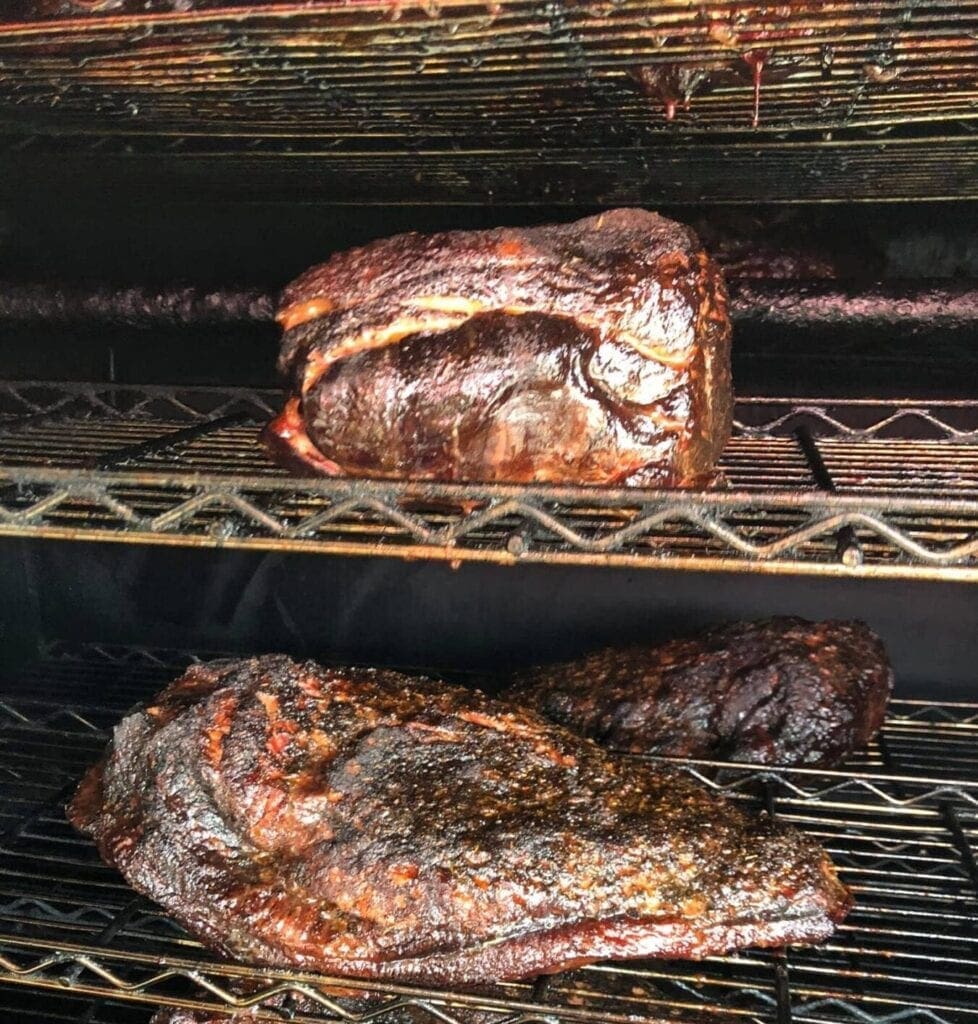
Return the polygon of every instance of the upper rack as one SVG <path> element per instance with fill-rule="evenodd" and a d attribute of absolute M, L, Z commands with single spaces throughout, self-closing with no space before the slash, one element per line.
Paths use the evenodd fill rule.
<path fill-rule="evenodd" d="M 405 145 L 420 140 L 562 144 L 573 137 L 633 136 L 659 131 L 826 130 L 975 119 L 978 2 L 801 0 L 777 4 L 647 2 L 642 0 L 571 3 L 554 0 L 389 0 L 299 2 L 211 0 L 124 0 L 95 4 L 88 0 L 8 4 L 0 20 L 0 109 L 43 123 L 84 130 L 93 124 L 174 134 L 315 135 Z"/>
<path fill-rule="evenodd" d="M 378 481 L 293 477 L 271 463 L 258 439 L 259 426 L 277 409 L 279 392 L 234 388 L 11 382 L 0 384 L 0 535 L 438 559 L 453 562 L 532 563 L 978 580 L 978 401 L 741 399 L 737 404 L 734 435 L 721 461 L 719 485 L 707 490 L 659 490 Z"/>
<path fill-rule="evenodd" d="M 313 2 L 171 0 L 9 2 L 0 18 L 0 132 L 0 189 L 76 187 L 96 162 L 98 187 L 175 188 L 318 196 L 334 201 L 587 203 L 807 201 L 951 198 L 978 195 L 975 127 L 978 122 L 978 2 L 803 0 L 774 4 L 535 0 L 327 0 Z M 52 135 L 65 161 L 48 159 L 39 135 Z"/>

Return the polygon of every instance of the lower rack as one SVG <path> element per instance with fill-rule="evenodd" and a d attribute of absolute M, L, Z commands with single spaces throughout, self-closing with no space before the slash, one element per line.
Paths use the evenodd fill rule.
<path fill-rule="evenodd" d="M 598 965 L 526 983 L 505 983 L 474 991 L 453 991 L 344 980 L 299 972 L 262 970 L 217 960 L 101 862 L 91 842 L 72 832 L 62 807 L 85 767 L 98 756 L 113 725 L 134 702 L 148 697 L 192 658 L 178 652 L 90 645 L 52 647 L 37 663 L 4 679 L 0 707 L 0 1007 L 17 1002 L 17 994 L 44 989 L 44 998 L 69 1007 L 73 997 L 90 996 L 89 1021 L 131 1021 L 127 1007 L 169 1005 L 227 1014 L 237 1008 L 255 1007 L 255 1019 L 390 1024 L 562 1024 L 733 1021 L 820 1024 L 978 1024 L 978 704 L 895 700 L 879 741 L 839 770 L 762 768 L 713 762 L 676 762 L 703 784 L 735 800 L 759 804 L 824 842 L 857 900 L 855 910 L 833 938 L 816 948 L 748 952 L 691 963 L 658 961 Z"/>
<path fill-rule="evenodd" d="M 737 403 L 734 434 L 720 462 L 721 481 L 708 491 L 428 483 L 292 477 L 271 463 L 258 440 L 258 430 L 280 400 L 278 393 L 237 389 L 0 382 L 0 535 L 397 557 L 502 563 L 565 564 L 809 574 L 978 580 L 978 402 L 848 401 L 746 398 Z"/>

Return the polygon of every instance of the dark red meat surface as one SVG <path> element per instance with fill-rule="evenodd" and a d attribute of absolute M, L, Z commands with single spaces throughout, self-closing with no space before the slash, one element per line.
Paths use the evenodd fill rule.
<path fill-rule="evenodd" d="M 677 640 L 659 646 L 603 650 L 567 664 L 545 666 L 522 673 L 503 696 L 539 711 L 554 721 L 615 749 L 677 757 L 718 758 L 760 763 L 832 765 L 866 744 L 881 726 L 894 679 L 882 641 L 862 623 L 853 621 L 809 622 L 800 618 L 783 617 L 728 625 L 688 640 Z"/>
<path fill-rule="evenodd" d="M 192 932 L 223 954 L 269 966 L 296 966 L 338 975 L 460 984 L 533 976 L 607 959 L 704 956 L 746 946 L 819 941 L 849 909 L 850 897 L 819 844 L 786 825 L 755 817 L 701 789 L 683 774 L 616 757 L 535 714 L 470 690 L 375 669 L 331 669 L 272 656 L 194 666 L 146 708 L 120 722 L 106 756 L 84 779 L 70 807 L 70 818 L 137 890 L 153 898 Z"/>
<path fill-rule="evenodd" d="M 432 480 L 681 485 L 707 483 L 731 429 L 728 304 L 721 276 L 689 229 L 647 211 L 621 209 L 567 224 L 531 228 L 402 235 L 337 254 L 287 287 L 278 318 L 285 330 L 280 367 L 290 380 L 293 396 L 265 434 L 271 449 L 283 462 L 319 473 Z"/>

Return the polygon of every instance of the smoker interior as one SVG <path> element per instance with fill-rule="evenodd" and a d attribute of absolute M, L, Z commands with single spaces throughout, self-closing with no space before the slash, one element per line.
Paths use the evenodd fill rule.
<path fill-rule="evenodd" d="M 978 650 L 974 590 L 978 569 L 978 138 L 975 134 L 975 3 L 607 4 L 250 4 L 228 14 L 221 2 L 13 3 L 0 17 L 0 1019 L 144 1024 L 161 1003 L 226 1012 L 252 1006 L 254 1019 L 433 1024 L 746 1021 L 817 1024 L 967 1024 L 978 1021 Z M 469 674 L 574 655 L 603 644 L 664 640 L 722 620 L 780 613 L 865 619 L 887 642 L 898 686 L 881 739 L 838 770 L 774 770 L 696 761 L 682 766 L 706 786 L 797 824 L 823 841 L 858 899 L 852 917 L 822 946 L 683 962 L 604 964 L 552 977 L 464 992 L 351 982 L 220 962 L 128 887 L 65 822 L 63 803 L 122 715 L 197 657 L 265 651 L 423 670 L 465 682 Z M 401 231 L 544 223 L 624 204 L 644 205 L 693 224 L 711 246 L 807 253 L 836 269 L 830 282 L 734 281 L 736 425 L 719 487 L 698 493 L 348 483 L 291 478 L 269 462 L 255 435 L 282 395 L 274 368 L 278 331 L 266 318 L 281 285 L 332 251 Z M 201 313 L 211 295 L 247 297 L 234 314 Z M 283 992 L 313 997 L 315 1014 L 266 1001 Z M 126 318 L 112 312 L 147 300 L 156 313 Z M 180 316 L 165 301 L 185 289 L 195 298 Z M 350 988 L 373 996 L 370 1010 L 349 1003 Z"/>
<path fill-rule="evenodd" d="M 737 428 L 722 465 L 728 486 L 715 494 L 671 496 L 680 519 L 658 521 L 660 495 L 524 488 L 358 486 L 290 478 L 267 461 L 256 432 L 280 397 L 273 371 L 275 332 L 264 324 L 142 322 L 8 317 L 0 405 L 4 663 L 0 714 L 3 802 L 0 856 L 0 1005 L 26 1020 L 146 1021 L 159 1003 L 226 1011 L 287 991 L 314 996 L 319 1010 L 293 1019 L 391 1020 L 408 1004 L 421 1021 L 775 1020 L 968 1022 L 978 1017 L 978 871 L 978 715 L 972 578 L 978 514 L 978 412 L 967 327 L 916 323 L 902 335 L 886 322 L 840 332 L 812 325 L 746 325 L 739 331 Z M 776 613 L 863 617 L 884 636 L 896 665 L 899 691 L 881 740 L 838 771 L 762 771 L 703 762 L 684 766 L 705 784 L 796 823 L 824 841 L 858 898 L 857 910 L 832 941 L 819 947 L 677 963 L 602 965 L 546 979 L 466 993 L 358 983 L 376 999 L 371 1010 L 349 1004 L 329 979 L 222 964 L 131 890 L 64 821 L 63 802 L 122 714 L 197 656 L 277 649 L 327 660 L 419 668 L 465 681 L 467 673 L 573 654 L 602 643 L 663 639 L 721 619 Z M 69 289 L 231 285 L 265 294 L 296 269 L 288 239 L 323 232 L 326 250 L 396 227 L 492 222 L 500 211 L 388 211 L 391 218 L 312 215 L 313 231 L 294 208 L 267 217 L 262 242 L 243 255 L 234 245 L 243 211 L 234 203 L 207 215 L 221 229 L 199 233 L 198 207 L 172 202 L 138 211 L 125 201 L 96 216 L 69 201 L 55 215 L 12 211 L 4 276 L 15 283 L 54 281 Z M 874 237 L 874 269 L 894 263 L 889 279 L 914 294 L 938 235 L 948 284 L 967 288 L 969 208 L 909 210 L 898 225 L 882 213 L 846 214 Z M 830 246 L 852 246 L 839 211 L 793 221 Z M 709 510 L 754 547 L 741 551 L 723 531 L 693 530 L 688 512 Z M 140 239 L 140 266 L 119 254 L 124 233 Z M 260 1019 L 281 1019 L 287 1006 L 257 1011 Z M 482 504 L 451 511 L 451 501 L 475 497 Z M 242 977 L 255 986 L 246 997 L 233 988 Z M 824 528 L 791 540 L 822 516 Z M 847 533 L 845 515 L 863 517 Z"/>

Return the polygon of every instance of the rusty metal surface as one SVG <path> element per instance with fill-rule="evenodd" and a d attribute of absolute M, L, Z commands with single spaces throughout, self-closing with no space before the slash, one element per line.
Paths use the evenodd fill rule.
<path fill-rule="evenodd" d="M 0 125 L 17 134 L 13 146 L 29 143 L 33 131 L 73 132 L 102 142 L 114 134 L 164 140 L 161 160 L 187 180 L 226 180 L 230 169 L 214 165 L 223 149 L 232 151 L 240 188 L 289 190 L 282 177 L 335 200 L 404 201 L 632 202 L 767 201 L 969 196 L 977 194 L 978 3 L 794 1 L 782 4 L 595 2 L 381 0 L 376 3 L 250 3 L 50 0 L 10 5 L 0 14 Z M 115 159 L 165 188 L 170 176 L 128 146 Z M 84 142 L 65 143 L 77 171 L 86 158 Z M 263 152 L 262 141 L 275 140 L 296 151 Z M 201 139 L 210 139 L 211 153 L 193 151 Z M 939 141 L 921 140 L 914 132 L 938 133 Z M 787 142 L 806 147 L 792 159 Z"/>
<path fill-rule="evenodd" d="M 0 23 L 0 103 L 13 116 L 51 123 L 188 132 L 227 130 L 369 138 L 379 142 L 533 137 L 535 144 L 663 131 L 828 128 L 974 118 L 978 84 L 978 3 L 792 1 L 774 4 L 605 2 L 565 4 L 509 0 L 486 2 L 273 3 L 155 2 L 49 2 L 16 4 Z"/>

